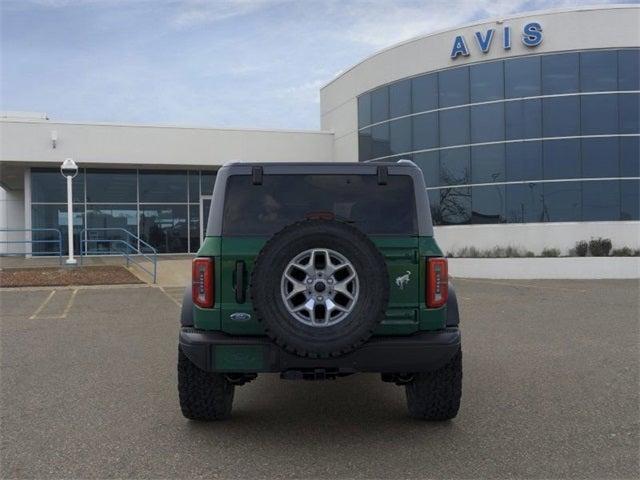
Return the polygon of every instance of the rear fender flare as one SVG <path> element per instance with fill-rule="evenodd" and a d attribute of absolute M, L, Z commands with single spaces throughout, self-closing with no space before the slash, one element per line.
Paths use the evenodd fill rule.
<path fill-rule="evenodd" d="M 454 286 L 451 282 L 448 282 L 447 314 L 446 325 L 448 327 L 453 327 L 459 325 L 459 311 L 457 298 Z"/>
<path fill-rule="evenodd" d="M 192 291 L 190 286 L 187 286 L 183 295 L 183 299 L 182 303 L 181 310 L 180 322 L 182 327 L 189 327 L 194 326 L 193 315 L 193 310 L 194 308 L 192 298 Z"/>

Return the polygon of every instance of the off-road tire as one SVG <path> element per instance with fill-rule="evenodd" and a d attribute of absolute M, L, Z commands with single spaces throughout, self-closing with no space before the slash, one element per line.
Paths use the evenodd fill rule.
<path fill-rule="evenodd" d="M 204 421 L 221 420 L 229 418 L 231 413 L 234 394 L 234 386 L 222 375 L 217 373 L 205 372 L 192 363 L 179 347 L 178 352 L 178 386 L 180 405 L 183 414 L 187 419 Z"/>
<path fill-rule="evenodd" d="M 251 296 L 256 316 L 268 336 L 283 349 L 303 357 L 320 358 L 336 357 L 352 351 L 369 339 L 380 322 L 384 319 L 389 297 L 389 276 L 384 257 L 370 239 L 358 229 L 344 222 L 314 219 L 301 221 L 286 227 L 272 237 L 257 256 L 251 278 Z M 287 310 L 282 299 L 280 288 L 282 276 L 287 264 L 300 253 L 312 248 L 329 248 L 339 253 L 350 261 L 358 274 L 359 295 L 353 310 L 340 323 L 320 328 L 304 324 L 293 317 Z"/>
<path fill-rule="evenodd" d="M 452 419 L 457 415 L 459 409 L 462 389 L 462 353 L 460 349 L 446 365 L 437 370 L 430 372 L 417 373 L 412 381 L 405 385 L 408 410 L 411 417 L 424 420 L 441 421 Z"/>

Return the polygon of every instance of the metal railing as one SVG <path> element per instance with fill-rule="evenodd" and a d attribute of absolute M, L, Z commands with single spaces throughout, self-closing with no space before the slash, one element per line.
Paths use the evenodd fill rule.
<path fill-rule="evenodd" d="M 0 255 L 30 255 L 34 256 L 55 255 L 59 257 L 60 264 L 62 264 L 63 247 L 62 244 L 62 234 L 59 229 L 49 228 L 37 228 L 33 229 L 0 229 L 0 234 L 5 233 L 12 233 L 21 232 L 25 233 L 29 232 L 32 234 L 30 239 L 14 240 L 8 240 L 8 234 L 7 236 L 7 240 L 0 240 L 0 244 L 32 244 L 31 252 L 13 252 L 7 251 L 0 252 Z M 33 244 L 57 244 L 57 251 L 33 252 Z M 56 233 L 57 238 L 52 239 L 48 238 L 44 239 L 33 239 L 33 233 L 39 233 L 41 232 L 47 232 Z"/>
<path fill-rule="evenodd" d="M 129 231 L 123 228 L 113 227 L 115 228 L 87 228 L 82 230 L 80 234 L 80 260 L 82 265 L 83 256 L 92 255 L 124 255 L 128 266 L 132 263 L 152 277 L 154 283 L 156 283 L 157 273 L 157 252 L 155 248 Z M 106 232 L 108 231 L 116 231 L 127 234 L 125 238 L 88 238 L 87 234 L 91 232 Z M 110 248 L 108 253 L 103 250 L 88 250 L 88 244 L 93 243 L 99 244 L 104 243 L 109 244 Z M 143 260 L 149 261 L 152 265 L 150 269 L 145 268 L 143 261 L 136 261 L 137 257 L 142 257 Z M 116 247 L 115 251 L 111 250 L 112 245 Z M 143 248 L 148 249 L 146 253 Z"/>

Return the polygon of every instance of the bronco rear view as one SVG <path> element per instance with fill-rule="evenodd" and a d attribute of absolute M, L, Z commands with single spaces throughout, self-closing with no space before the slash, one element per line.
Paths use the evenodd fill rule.
<path fill-rule="evenodd" d="M 183 416 L 195 420 L 218 420 L 230 417 L 235 389 L 264 373 L 279 373 L 282 379 L 324 380 L 364 372 L 380 373 L 383 381 L 405 386 L 409 415 L 428 420 L 447 420 L 456 416 L 460 403 L 462 380 L 462 359 L 457 300 L 447 272 L 447 263 L 434 238 L 428 199 L 421 170 L 409 161 L 394 163 L 333 163 L 229 164 L 220 169 L 215 183 L 206 236 L 192 267 L 192 285 L 186 289 L 182 308 L 178 358 L 178 388 Z"/>

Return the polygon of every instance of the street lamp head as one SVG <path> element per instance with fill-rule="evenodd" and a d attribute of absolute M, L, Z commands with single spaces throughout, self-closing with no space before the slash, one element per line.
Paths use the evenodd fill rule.
<path fill-rule="evenodd" d="M 76 176 L 78 172 L 78 168 L 76 164 L 72 158 L 65 159 L 60 168 L 61 174 L 65 177 L 70 177 L 72 178 Z"/>

